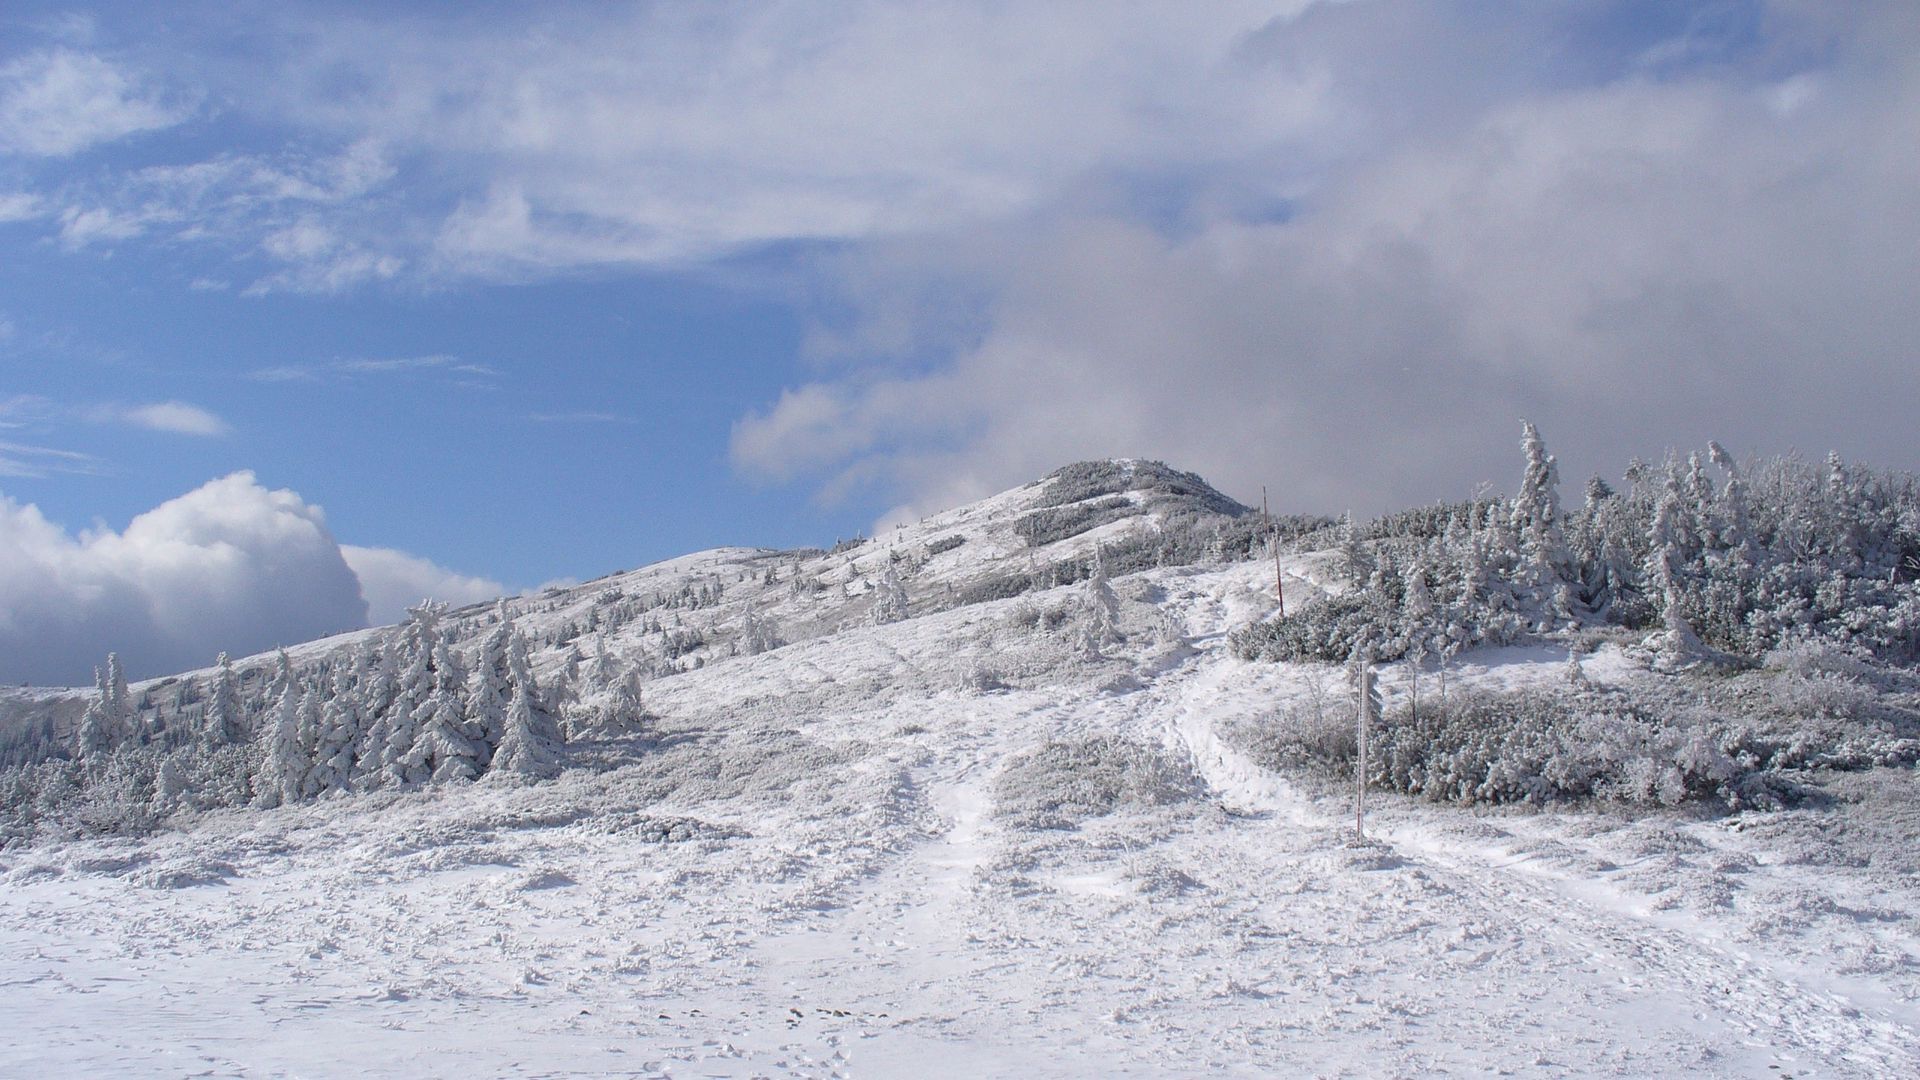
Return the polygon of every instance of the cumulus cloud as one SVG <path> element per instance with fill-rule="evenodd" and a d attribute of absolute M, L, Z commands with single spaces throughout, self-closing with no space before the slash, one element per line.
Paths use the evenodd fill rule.
<path fill-rule="evenodd" d="M 118 651 L 136 676 L 204 666 L 220 651 L 242 654 L 366 625 L 367 607 L 357 580 L 324 522 L 324 514 L 291 491 L 266 489 L 248 472 L 238 471 L 135 517 L 123 531 L 100 529 L 73 534 L 45 518 L 37 507 L 0 496 L 0 679 L 83 684 L 92 665 L 109 650 Z"/>
<path fill-rule="evenodd" d="M 510 591 L 500 582 L 450 571 L 428 560 L 396 549 L 342 545 L 341 553 L 358 578 L 373 624 L 380 625 L 394 623 L 404 619 L 408 607 L 430 598 L 457 606 L 496 598 Z"/>
<path fill-rule="evenodd" d="M 1512 485 L 1518 416 L 1540 421 L 1570 471 L 1619 468 L 1629 455 L 1712 439 L 1758 451 L 1837 449 L 1894 466 L 1917 467 L 1904 404 L 1920 397 L 1911 344 L 1920 338 L 1920 311 L 1901 297 L 1920 270 L 1920 224 L 1909 211 L 1920 162 L 1920 16 L 1911 5 L 1726 4 L 1740 19 L 1575 28 L 1604 45 L 1536 70 L 1533 46 L 1567 48 L 1566 26 L 1523 17 L 1493 33 L 1478 5 L 1353 2 L 1274 21 L 1238 46 L 1244 63 L 1283 66 L 1323 87 L 1322 110 L 1339 121 L 1306 141 L 1314 172 L 1263 215 L 1236 174 L 1222 194 L 1200 184 L 1175 224 L 1138 213 L 1061 213 L 946 241 L 943 255 L 896 244 L 848 260 L 845 300 L 855 314 L 829 336 L 843 346 L 823 374 L 740 420 L 732 438 L 736 465 L 772 479 L 817 475 L 828 493 L 866 484 L 908 493 L 910 513 L 1018 482 L 1075 457 L 1143 453 L 1201 471 L 1245 497 L 1267 483 L 1289 504 L 1334 512 L 1464 495 L 1477 479 Z M 947 335 L 945 357 L 907 364 L 875 342 L 918 340 L 900 279 L 929 265 L 966 267 L 984 301 L 977 324 Z M 1608 5 L 1552 6 L 1556 17 L 1602 18 Z M 1387 33 L 1381 21 L 1413 16 L 1418 34 Z"/>

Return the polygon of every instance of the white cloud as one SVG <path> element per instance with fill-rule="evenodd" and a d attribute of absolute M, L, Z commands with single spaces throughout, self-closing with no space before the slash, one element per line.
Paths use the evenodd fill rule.
<path fill-rule="evenodd" d="M 204 408 L 179 401 L 167 401 L 158 403 L 123 407 L 118 410 L 119 417 L 126 423 L 156 431 L 196 436 L 217 436 L 229 433 L 231 427 L 222 419 Z"/>
<path fill-rule="evenodd" d="M 23 222 L 33 220 L 43 215 L 44 207 L 42 199 L 38 196 L 30 193 L 16 192 L 12 193 L 0 193 L 0 224 Z"/>
<path fill-rule="evenodd" d="M 65 48 L 24 55 L 0 66 L 0 152 L 58 158 L 133 134 L 174 126 L 189 112 L 102 57 Z"/>
<path fill-rule="evenodd" d="M 22 478 L 43 478 L 55 474 L 89 475 L 99 472 L 102 466 L 98 458 L 83 453 L 57 448 L 0 440 L 0 475 Z M 5 415 L 4 403 L 0 403 L 0 418 Z M 12 426 L 0 419 L 0 428 Z"/>
<path fill-rule="evenodd" d="M 637 417 L 607 412 L 589 410 L 558 413 L 531 413 L 528 418 L 534 422 L 576 425 L 591 424 L 611 424 L 630 425 L 640 423 Z"/>
<path fill-rule="evenodd" d="M 0 497 L 0 679 L 83 683 L 90 667 L 110 650 L 119 651 L 136 676 L 204 666 L 220 651 L 242 654 L 365 625 L 367 609 L 356 579 L 325 524 L 323 513 L 289 490 L 267 490 L 248 472 L 239 471 L 135 517 L 122 533 L 104 529 L 73 534 L 46 519 L 35 506 Z"/>
<path fill-rule="evenodd" d="M 359 579 L 362 594 L 368 603 L 370 620 L 377 625 L 395 623 L 404 618 L 407 608 L 429 598 L 458 606 L 506 595 L 510 591 L 500 582 L 456 573 L 426 559 L 393 549 L 343 545 L 340 551 Z"/>
<path fill-rule="evenodd" d="M 1518 416 L 1540 421 L 1571 475 L 1714 437 L 1745 450 L 1839 450 L 1895 467 L 1918 467 L 1905 403 L 1920 399 L 1920 371 L 1911 362 L 1920 314 L 1902 293 L 1920 276 L 1920 221 L 1909 211 L 1920 151 L 1920 8 L 1870 4 L 1845 17 L 1806 7 L 1769 6 L 1761 65 L 1818 54 L 1823 71 L 1750 70 L 1733 60 L 1647 79 L 1635 65 L 1671 63 L 1665 54 L 1641 54 L 1619 75 L 1563 86 L 1561 76 L 1503 69 L 1468 7 L 1363 3 L 1326 6 L 1247 43 L 1248 56 L 1329 67 L 1326 107 L 1372 140 L 1321 154 L 1326 172 L 1273 221 L 1207 206 L 1180 230 L 1103 214 L 1059 215 L 940 242 L 875 248 L 850 261 L 845 299 L 881 327 L 835 328 L 855 348 L 830 370 L 735 425 L 732 456 L 741 469 L 778 479 L 811 470 L 831 492 L 863 484 L 906 493 L 913 513 L 1018 482 L 1073 458 L 1140 453 L 1199 470 L 1245 498 L 1267 483 L 1285 504 L 1335 512 L 1464 495 L 1478 478 L 1511 486 Z M 945 361 L 902 366 L 894 355 L 859 352 L 862 342 L 914 339 L 900 328 L 901 277 L 965 267 L 985 300 L 978 323 L 946 337 Z M 1397 54 L 1373 22 L 1422 10 L 1437 14 Z M 1392 103 L 1405 98 L 1423 119 L 1406 130 Z M 1687 56 L 1711 49 L 1688 27 Z"/>
<path fill-rule="evenodd" d="M 284 365 L 258 369 L 245 373 L 248 379 L 265 382 L 306 382 L 327 379 L 342 380 L 373 376 L 434 374 L 468 376 L 481 379 L 494 378 L 502 375 L 499 370 L 488 365 L 464 360 L 447 353 L 409 357 L 367 358 L 340 359 L 318 364 Z"/>
<path fill-rule="evenodd" d="M 460 23 L 281 14 L 256 26 L 274 70 L 181 52 L 176 67 L 241 120 L 285 134 L 285 150 L 225 152 L 198 162 L 76 178 L 57 193 L 64 241 L 71 248 L 139 238 L 221 244 L 238 260 L 268 265 L 250 290 L 330 292 L 403 274 L 528 278 L 585 266 L 683 264 L 775 242 L 900 236 L 1003 219 L 1072 195 L 1087 175 L 1177 159 L 1185 168 L 1243 159 L 1257 128 L 1319 122 L 1312 83 L 1229 61 L 1236 42 L 1278 14 L 1301 9 L 1309 0 L 1225 0 L 1195 7 L 930 4 L 766 5 L 556 9 Z M 154 124 L 170 115 L 120 77 L 114 99 Z M 58 51 L 66 65 L 106 61 Z"/>

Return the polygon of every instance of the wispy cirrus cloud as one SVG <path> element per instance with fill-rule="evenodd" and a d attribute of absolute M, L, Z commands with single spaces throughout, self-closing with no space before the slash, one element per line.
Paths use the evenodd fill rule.
<path fill-rule="evenodd" d="M 531 413 L 528 418 L 537 423 L 583 424 L 635 424 L 639 422 L 636 417 L 599 411 L 572 411 L 568 412 Z"/>
<path fill-rule="evenodd" d="M 502 373 L 496 368 L 445 354 L 434 354 L 412 357 L 339 359 L 315 364 L 270 366 L 247 372 L 246 377 L 255 381 L 273 383 L 343 381 L 382 376 L 431 375 L 454 378 L 477 385 L 477 381 L 498 378 Z"/>
<path fill-rule="evenodd" d="M 56 474 L 75 475 L 97 475 L 104 471 L 104 463 L 95 456 L 65 449 L 0 440 L 0 476 L 19 478 L 42 479 Z"/>
<path fill-rule="evenodd" d="M 161 433 L 201 437 L 223 436 L 231 432 L 231 426 L 222 418 L 207 408 L 179 400 L 139 403 L 112 402 L 83 405 L 64 404 L 40 395 L 19 395 L 0 401 L 0 428 L 52 430 L 77 422 L 134 427 Z"/>

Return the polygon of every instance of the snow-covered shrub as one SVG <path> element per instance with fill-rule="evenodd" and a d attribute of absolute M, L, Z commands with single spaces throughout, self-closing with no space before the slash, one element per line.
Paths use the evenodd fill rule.
<path fill-rule="evenodd" d="M 1052 741 L 1010 759 L 993 783 L 994 815 L 1024 828 L 1071 828 L 1084 819 L 1105 815 L 1128 806 L 1154 806 L 1174 802 L 1192 793 L 1193 776 L 1157 747 L 1115 736 L 1100 736 L 1083 739 Z"/>
<path fill-rule="evenodd" d="M 1442 703 L 1425 702 L 1417 714 L 1405 704 L 1390 709 L 1371 735 L 1370 771 L 1372 782 L 1388 789 L 1443 802 L 1540 804 L 1594 798 L 1635 804 L 1673 806 L 1690 799 L 1716 799 L 1731 807 L 1776 805 L 1790 788 L 1766 760 L 1745 751 L 1740 731 L 1709 715 L 1659 712 L 1619 692 L 1527 689 L 1511 691 L 1461 690 Z"/>
<path fill-rule="evenodd" d="M 1730 721 L 1716 709 L 1669 708 L 1613 690 L 1532 688 L 1519 690 L 1457 689 L 1444 700 L 1423 699 L 1417 712 L 1405 701 L 1389 707 L 1369 731 L 1369 777 L 1374 787 L 1450 804 L 1542 804 L 1596 799 L 1645 806 L 1674 806 L 1690 800 L 1712 800 L 1730 807 L 1771 807 L 1792 799 L 1797 784 L 1785 772 L 1806 762 L 1790 753 L 1790 744 Z M 1222 734 L 1263 767 L 1332 779 L 1351 780 L 1356 756 L 1356 726 L 1345 695 L 1336 695 L 1328 707 L 1296 706 L 1258 722 L 1229 726 Z"/>
<path fill-rule="evenodd" d="M 1357 726 L 1352 708 L 1330 708 L 1323 702 L 1302 702 L 1273 713 L 1257 721 L 1243 721 L 1224 726 L 1222 733 L 1226 740 L 1248 754 L 1256 764 L 1275 771 L 1304 773 L 1328 778 L 1351 777 L 1356 751 Z"/>

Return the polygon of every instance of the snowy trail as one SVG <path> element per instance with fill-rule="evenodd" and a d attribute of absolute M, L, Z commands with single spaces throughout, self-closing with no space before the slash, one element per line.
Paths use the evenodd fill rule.
<path fill-rule="evenodd" d="M 1376 861 L 1384 873 L 1420 873 L 1450 892 L 1456 918 L 1485 920 L 1535 948 L 1575 992 L 1582 1014 L 1598 1022 L 1640 1010 L 1639 998 L 1664 997 L 1696 1022 L 1717 1025 L 1733 1037 L 1734 1047 L 1716 1048 L 1709 1072 L 1814 1067 L 1825 1075 L 1887 1076 L 1920 1074 L 1920 1016 L 1909 1004 L 1887 1003 L 1868 1008 L 1835 989 L 1839 980 L 1760 959 L 1724 944 L 1727 933 L 1711 931 L 1699 920 L 1655 920 L 1630 898 L 1612 891 L 1603 881 L 1545 873 L 1509 849 L 1473 843 L 1439 819 L 1409 820 L 1407 814 L 1374 814 L 1368 832 L 1379 856 L 1357 847 L 1356 862 Z M 1350 803 L 1309 799 L 1220 740 L 1208 714 L 1247 715 L 1248 681 L 1224 667 L 1194 664 L 1179 681 L 1187 701 L 1166 713 L 1167 740 L 1182 747 L 1219 798 L 1242 811 L 1263 811 L 1294 827 L 1311 830 L 1329 849 L 1351 844 L 1352 819 L 1343 812 Z M 1770 1047 L 1792 1048 L 1778 1057 Z"/>
<path fill-rule="evenodd" d="M 1270 566 L 1163 572 L 1132 583 L 1129 638 L 1093 658 L 1004 605 L 980 605 L 726 661 L 650 685 L 649 699 L 673 729 L 618 768 L 528 788 L 466 787 L 218 817 L 139 841 L 82 841 L 0 857 L 0 1006 L 20 1022 L 0 1034 L 4 1059 L 38 1075 L 445 1075 L 795 1078 L 1173 1076 L 1920 1076 L 1920 949 L 1899 893 L 1868 877 L 1768 858 L 1758 839 L 1664 816 L 1632 821 L 1566 813 L 1495 817 L 1381 797 L 1370 820 L 1374 844 L 1352 846 L 1348 803 L 1255 766 L 1221 731 L 1315 690 L 1315 671 L 1232 659 L 1226 634 L 1271 605 Z M 1010 823 L 994 800 L 1006 763 L 1046 742 L 1114 736 L 1163 749 L 1202 782 L 1165 803 L 1125 806 L 1053 829 Z M 1487 679 L 1523 679 L 1559 661 L 1518 653 L 1477 658 Z M 1826 946 L 1877 959 L 1884 974 L 1848 974 Z M 1313 587 L 1312 565 L 1287 580 L 1291 600 Z M 980 666 L 1005 677 L 997 689 L 968 678 Z M 1777 906 L 1803 923 L 1766 922 Z"/>

